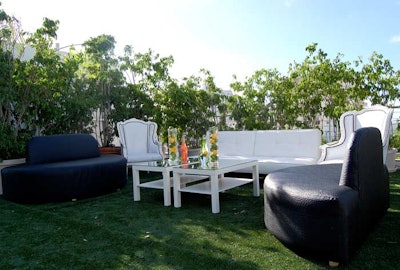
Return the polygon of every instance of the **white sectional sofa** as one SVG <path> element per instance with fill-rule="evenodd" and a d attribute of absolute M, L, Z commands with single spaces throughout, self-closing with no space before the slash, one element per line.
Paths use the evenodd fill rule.
<path fill-rule="evenodd" d="M 218 140 L 219 158 L 224 159 L 251 160 L 259 160 L 259 174 L 267 174 L 276 170 L 288 167 L 304 165 L 317 164 L 320 157 L 321 133 L 319 129 L 298 129 L 294 130 L 270 130 L 236 131 L 218 131 Z M 241 172 L 250 173 L 250 167 L 248 170 L 238 171 Z"/>

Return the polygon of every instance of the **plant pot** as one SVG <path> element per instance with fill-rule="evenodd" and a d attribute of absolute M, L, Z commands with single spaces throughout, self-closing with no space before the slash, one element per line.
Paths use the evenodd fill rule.
<path fill-rule="evenodd" d="M 1 170 L 4 168 L 17 165 L 20 164 L 22 164 L 26 162 L 26 160 L 25 158 L 21 158 L 19 159 L 14 159 L 4 160 L 1 162 L 0 163 L 0 195 L 4 194 L 3 193 L 2 185 Z"/>
<path fill-rule="evenodd" d="M 111 146 L 113 147 L 99 147 L 100 154 L 104 155 L 105 154 L 115 154 L 120 155 L 121 153 L 121 147 L 115 147 Z"/>

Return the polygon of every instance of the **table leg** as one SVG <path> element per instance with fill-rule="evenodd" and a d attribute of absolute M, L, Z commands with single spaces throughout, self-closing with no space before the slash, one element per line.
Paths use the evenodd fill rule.
<path fill-rule="evenodd" d="M 210 177 L 211 185 L 211 191 L 212 209 L 212 213 L 218 213 L 220 212 L 219 197 L 219 184 L 218 175 L 214 175 Z"/>
<path fill-rule="evenodd" d="M 140 187 L 138 185 L 140 184 L 139 171 L 140 170 L 136 170 L 132 169 L 132 173 L 133 191 L 133 195 L 134 201 L 140 201 Z"/>
<path fill-rule="evenodd" d="M 253 178 L 253 195 L 259 197 L 260 195 L 259 178 L 259 170 L 258 165 L 254 165 L 253 168 L 252 176 Z"/>
<path fill-rule="evenodd" d="M 179 173 L 173 173 L 173 185 L 174 203 L 174 207 L 177 208 L 181 207 L 181 195 L 180 188 L 181 184 L 180 182 L 181 174 Z"/>
<path fill-rule="evenodd" d="M 162 173 L 163 177 L 163 186 L 164 202 L 164 206 L 170 206 L 171 204 L 171 191 L 170 172 L 168 171 Z"/>

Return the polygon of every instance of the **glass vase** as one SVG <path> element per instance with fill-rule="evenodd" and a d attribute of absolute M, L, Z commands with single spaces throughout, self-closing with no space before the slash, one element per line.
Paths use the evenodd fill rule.
<path fill-rule="evenodd" d="M 201 167 L 203 168 L 207 168 L 208 167 L 209 155 L 208 147 L 207 142 L 206 136 L 203 136 L 203 137 L 201 141 L 201 147 L 200 158 L 199 158 L 201 163 Z"/>
<path fill-rule="evenodd" d="M 218 162 L 219 158 L 218 151 L 218 128 L 214 126 L 209 129 L 209 135 L 210 155 L 210 159 L 209 157 L 210 167 L 213 168 L 217 168 L 219 163 Z"/>
<path fill-rule="evenodd" d="M 168 130 L 168 146 L 169 154 L 168 163 L 171 165 L 175 165 L 179 164 L 179 157 L 178 146 L 177 133 L 177 129 L 175 128 L 170 127 Z"/>

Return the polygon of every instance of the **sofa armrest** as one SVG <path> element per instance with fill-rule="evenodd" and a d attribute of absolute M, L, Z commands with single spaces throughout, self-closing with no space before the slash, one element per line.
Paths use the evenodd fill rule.
<path fill-rule="evenodd" d="M 346 147 L 347 143 L 344 141 L 335 141 L 320 146 L 321 154 L 320 158 L 318 162 L 319 163 L 328 161 L 333 160 L 343 160 L 343 156 L 344 156 L 347 150 Z"/>

